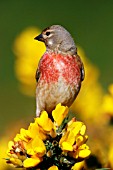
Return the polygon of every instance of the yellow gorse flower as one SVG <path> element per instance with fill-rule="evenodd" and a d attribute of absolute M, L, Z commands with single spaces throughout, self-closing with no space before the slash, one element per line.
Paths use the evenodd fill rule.
<path fill-rule="evenodd" d="M 16 136 L 13 141 L 10 141 L 8 145 L 8 149 L 7 153 L 9 157 L 9 158 L 6 159 L 8 163 L 12 164 L 17 167 L 31 168 L 33 167 L 39 169 L 47 169 L 51 170 L 53 169 L 57 170 L 61 168 L 62 167 L 66 168 L 67 167 L 72 167 L 77 160 L 79 158 L 80 158 L 84 159 L 90 155 L 90 151 L 88 146 L 86 144 L 88 137 L 89 136 L 85 135 L 86 127 L 82 122 L 78 121 L 74 118 L 70 121 L 65 126 L 62 126 L 63 122 L 68 119 L 66 119 L 68 112 L 68 108 L 67 106 L 63 106 L 59 103 L 53 111 L 52 110 L 52 114 L 54 121 L 52 121 L 49 117 L 47 112 L 46 111 L 42 111 L 41 116 L 36 118 L 35 119 L 34 123 L 30 123 L 30 124 L 27 130 L 23 129 L 24 128 L 20 129 L 20 133 L 16 135 Z M 71 158 L 68 160 L 69 156 Z"/>
<path fill-rule="evenodd" d="M 69 156 L 70 155 L 75 158 L 83 158 L 87 157 L 90 153 L 89 147 L 84 143 L 87 141 L 88 137 L 89 136 L 85 135 L 86 126 L 81 122 L 77 121 L 73 122 L 70 122 L 72 123 L 68 125 L 66 131 L 62 137 L 59 143 L 62 149 L 63 150 L 69 152 Z"/>

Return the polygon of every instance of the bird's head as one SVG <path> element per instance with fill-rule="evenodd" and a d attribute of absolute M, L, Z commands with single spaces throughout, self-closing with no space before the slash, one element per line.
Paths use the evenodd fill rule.
<path fill-rule="evenodd" d="M 61 53 L 71 54 L 72 55 L 76 54 L 76 47 L 73 39 L 68 31 L 63 27 L 59 25 L 55 25 L 51 26 L 43 30 L 41 34 L 34 38 L 36 39 L 36 40 L 44 42 L 47 48 L 47 50 L 53 51 Z"/>

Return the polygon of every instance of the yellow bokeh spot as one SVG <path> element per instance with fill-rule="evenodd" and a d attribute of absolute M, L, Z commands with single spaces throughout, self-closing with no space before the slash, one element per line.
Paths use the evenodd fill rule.
<path fill-rule="evenodd" d="M 85 71 L 85 78 L 82 84 L 78 97 L 77 97 L 75 102 L 72 104 L 71 109 L 74 113 L 78 113 L 82 119 L 83 120 L 88 120 L 88 119 L 92 120 L 96 119 L 98 115 L 98 110 L 96 109 L 101 107 L 100 106 L 102 103 L 103 93 L 103 89 L 100 83 L 99 82 L 99 72 L 98 68 L 89 61 L 83 49 L 79 46 L 78 47 L 78 53 L 82 60 L 84 65 Z"/>
<path fill-rule="evenodd" d="M 109 91 L 113 98 L 113 84 L 111 84 L 108 88 Z"/>
<path fill-rule="evenodd" d="M 108 155 L 108 159 L 112 169 L 113 169 L 113 144 L 111 144 L 110 147 Z"/>
<path fill-rule="evenodd" d="M 21 90 L 24 94 L 33 95 L 34 97 L 35 93 L 35 88 L 36 84 L 35 75 L 38 63 L 41 57 L 44 53 L 46 49 L 44 43 L 34 40 L 35 37 L 39 34 L 40 34 L 41 30 L 35 27 L 28 27 L 21 33 L 17 36 L 14 43 L 13 50 L 15 54 L 16 58 L 15 63 L 15 71 L 17 79 L 21 82 L 20 86 Z"/>
<path fill-rule="evenodd" d="M 106 113 L 112 115 L 113 115 L 113 95 L 111 93 L 113 92 L 109 93 L 108 93 L 103 96 L 103 102 L 101 106 L 101 111 L 102 113 Z M 110 88 L 111 88 L 111 87 L 110 86 Z"/>

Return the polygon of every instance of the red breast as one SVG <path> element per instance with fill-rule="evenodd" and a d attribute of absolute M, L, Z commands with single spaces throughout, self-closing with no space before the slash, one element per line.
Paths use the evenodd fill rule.
<path fill-rule="evenodd" d="M 40 80 L 44 80 L 45 83 L 48 83 L 57 82 L 59 77 L 63 77 L 65 81 L 71 85 L 75 85 L 79 83 L 81 80 L 81 74 L 79 66 L 78 61 L 77 61 L 75 56 L 67 55 L 64 56 L 61 54 L 50 53 L 46 52 L 43 56 L 40 62 L 39 66 L 39 70 L 41 74 L 40 76 Z"/>

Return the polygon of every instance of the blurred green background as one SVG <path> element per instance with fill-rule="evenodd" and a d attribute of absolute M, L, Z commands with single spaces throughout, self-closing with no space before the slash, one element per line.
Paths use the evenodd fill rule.
<path fill-rule="evenodd" d="M 9 0 L 0 0 L 0 130 L 1 135 L 11 124 L 11 122 L 16 122 L 22 119 L 25 122 L 27 122 L 28 117 L 33 117 L 35 114 L 35 99 L 21 94 L 18 88 L 18 81 L 16 78 L 14 70 L 14 63 L 15 57 L 13 53 L 12 48 L 14 41 L 17 35 L 27 27 L 31 26 L 35 26 L 41 29 L 45 29 L 44 28 L 54 24 L 60 24 L 67 28 L 73 36 L 75 40 L 75 42 L 83 48 L 87 56 L 93 64 L 95 64 L 100 70 L 100 81 L 106 91 L 108 85 L 113 82 L 113 19 L 113 1 L 111 0 L 108 1 L 104 0 L 95 1 L 85 0 L 67 0 L 63 1 L 59 0 L 55 1 L 51 0 L 46 1 L 42 0 Z"/>

